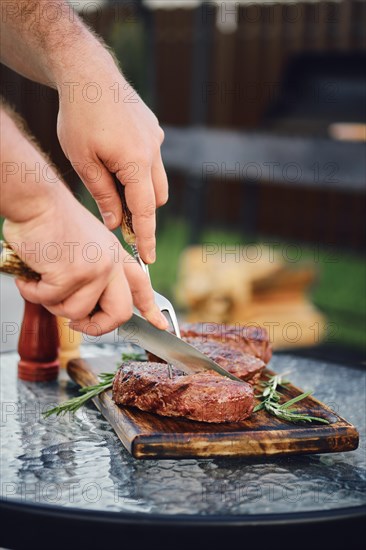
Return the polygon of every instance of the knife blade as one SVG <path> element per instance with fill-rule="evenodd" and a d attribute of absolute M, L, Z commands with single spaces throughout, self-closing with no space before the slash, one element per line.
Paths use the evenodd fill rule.
<path fill-rule="evenodd" d="M 221 375 L 236 381 L 243 382 L 243 381 L 227 371 L 211 359 L 199 351 L 189 344 L 167 331 L 158 329 L 139 315 L 134 313 L 129 321 L 121 325 L 118 329 L 118 335 L 122 338 L 124 342 L 131 342 L 150 352 L 169 363 L 179 368 L 187 374 L 191 374 L 213 370 Z"/>

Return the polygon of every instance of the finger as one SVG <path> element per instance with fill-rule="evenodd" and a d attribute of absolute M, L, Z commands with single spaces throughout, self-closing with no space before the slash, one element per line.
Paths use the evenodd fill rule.
<path fill-rule="evenodd" d="M 40 296 L 38 288 L 40 282 L 30 282 L 20 279 L 15 279 L 15 283 L 22 297 L 29 302 L 36 304 L 40 304 L 41 302 Z"/>
<path fill-rule="evenodd" d="M 154 187 L 155 193 L 156 207 L 160 207 L 167 203 L 168 199 L 168 180 L 167 176 L 160 153 L 152 168 L 152 179 Z"/>
<path fill-rule="evenodd" d="M 76 331 L 83 332 L 92 336 L 98 336 L 113 331 L 120 325 L 130 319 L 132 315 L 132 297 L 122 267 L 108 285 L 100 298 L 99 303 L 100 311 L 91 316 L 89 315 L 82 319 L 70 323 L 70 327 Z"/>
<path fill-rule="evenodd" d="M 74 283 L 66 288 L 65 285 L 58 286 L 52 285 L 41 280 L 37 282 L 35 281 L 25 281 L 17 278 L 16 284 L 23 298 L 32 303 L 45 305 L 43 306 L 48 307 L 55 306 L 66 299 L 82 286 L 82 281 L 74 281 Z"/>
<path fill-rule="evenodd" d="M 96 202 L 104 222 L 108 229 L 115 229 L 121 224 L 122 216 L 122 205 L 116 189 L 114 180 L 112 175 L 100 160 L 95 160 L 86 164 L 82 167 L 77 167 L 77 172 L 85 185 L 92 195 Z"/>
<path fill-rule="evenodd" d="M 86 285 L 61 303 L 55 306 L 47 307 L 48 310 L 55 315 L 64 317 L 72 321 L 77 321 L 81 319 L 85 319 L 94 310 L 103 291 L 104 287 L 99 284 L 99 288 L 94 285 Z"/>
<path fill-rule="evenodd" d="M 168 322 L 156 304 L 153 291 L 149 278 L 143 271 L 140 265 L 128 261 L 129 262 L 125 262 L 125 274 L 130 287 L 134 304 L 144 317 L 158 328 L 165 331 L 168 327 Z"/>
<path fill-rule="evenodd" d="M 156 221 L 155 216 L 156 211 L 155 194 L 151 178 L 151 167 L 140 167 L 138 173 L 132 181 L 125 182 L 123 178 L 123 173 L 120 169 L 116 174 L 121 183 L 125 185 L 125 195 L 127 204 L 132 214 L 132 219 L 133 229 L 136 236 L 136 243 L 141 257 L 145 263 L 154 263 L 156 255 L 155 248 L 156 247 L 155 238 Z"/>

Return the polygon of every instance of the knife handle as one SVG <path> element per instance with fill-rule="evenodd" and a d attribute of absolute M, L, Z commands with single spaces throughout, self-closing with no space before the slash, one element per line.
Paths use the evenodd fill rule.
<path fill-rule="evenodd" d="M 28 281 L 38 281 L 41 279 L 41 275 L 29 267 L 23 262 L 6 241 L 0 241 L 1 250 L 0 253 L 0 272 L 15 276 Z"/>
<path fill-rule="evenodd" d="M 27 281 L 41 281 L 41 275 L 32 269 L 24 262 L 23 262 L 6 241 L 0 241 L 0 272 L 20 278 Z M 98 303 L 90 314 L 91 316 L 100 310 Z"/>

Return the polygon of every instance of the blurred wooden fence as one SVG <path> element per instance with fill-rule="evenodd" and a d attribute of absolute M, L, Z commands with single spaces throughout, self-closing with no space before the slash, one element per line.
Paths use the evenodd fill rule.
<path fill-rule="evenodd" d="M 110 43 L 121 25 L 121 32 L 129 26 L 133 40 L 134 25 L 144 25 L 146 64 L 140 68 L 156 113 L 163 125 L 184 126 L 201 124 L 209 127 L 248 130 L 260 126 L 268 107 L 277 96 L 284 70 L 292 56 L 300 52 L 357 52 L 366 50 L 365 37 L 366 3 L 362 0 L 344 0 L 340 2 L 301 2 L 289 4 L 255 4 L 241 5 L 235 17 L 236 27 L 233 33 L 224 33 L 219 30 L 215 3 L 211 2 L 196 9 L 146 10 L 140 2 L 112 2 L 94 13 L 88 13 L 86 18 L 90 25 Z M 333 221 L 323 232 L 322 240 L 333 244 L 339 241 L 337 230 L 341 212 L 345 205 L 352 214 L 352 232 L 342 233 L 342 244 L 350 244 L 356 248 L 364 246 L 362 203 L 357 195 L 324 191 L 318 193 L 311 189 L 293 188 L 289 194 L 287 186 L 282 188 L 262 185 L 258 191 L 260 208 L 256 214 L 256 231 L 294 238 L 317 239 L 320 235 L 303 225 L 297 215 L 299 204 L 313 210 L 313 215 L 321 220 L 325 210 Z M 58 104 L 56 92 L 27 80 L 1 66 L 1 92 L 23 115 L 44 149 L 49 153 L 68 183 L 77 191 L 78 182 L 58 143 L 55 129 Z M 233 219 L 233 211 L 238 203 L 234 197 L 242 195 L 240 183 L 234 183 L 229 196 L 221 192 L 220 181 L 212 188 L 207 220 L 226 222 Z M 184 194 L 184 181 L 177 176 L 172 204 L 185 204 L 180 199 Z M 229 200 L 230 204 L 225 215 L 223 204 Z M 282 214 L 278 216 L 275 209 L 278 205 Z M 241 213 L 239 208 L 237 215 L 239 225 Z M 287 209 L 281 208 L 285 200 Z"/>
<path fill-rule="evenodd" d="M 152 25 L 154 30 L 157 98 L 156 107 L 161 121 L 173 125 L 188 124 L 198 122 L 211 126 L 242 129 L 257 127 L 270 102 L 278 91 L 282 73 L 290 58 L 296 53 L 314 51 L 322 52 L 366 50 L 365 35 L 366 5 L 364 1 L 345 0 L 341 2 L 302 2 L 287 4 L 257 4 L 241 5 L 235 17 L 236 30 L 229 34 L 222 33 L 216 23 L 217 17 L 211 2 L 196 10 L 158 10 L 152 13 Z M 221 18 L 227 17 L 223 11 Z M 210 53 L 205 55 L 204 48 Z"/>

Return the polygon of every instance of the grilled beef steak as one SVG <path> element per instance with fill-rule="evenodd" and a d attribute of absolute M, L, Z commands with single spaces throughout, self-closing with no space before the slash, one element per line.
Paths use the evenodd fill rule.
<path fill-rule="evenodd" d="M 254 395 L 252 387 L 248 384 L 243 382 L 237 382 L 213 373 L 201 373 L 190 375 L 186 375 L 181 371 L 173 367 L 168 368 L 167 364 L 161 363 L 130 362 L 123 365 L 116 374 L 113 385 L 113 400 L 120 405 L 133 406 L 142 410 L 165 416 L 188 418 L 192 420 L 208 422 L 238 422 L 243 420 L 251 414 L 254 404 Z"/>
<path fill-rule="evenodd" d="M 225 369 L 239 378 L 253 385 L 257 383 L 265 366 L 264 362 L 256 357 L 245 352 L 230 345 L 220 343 L 219 341 L 209 340 L 204 343 L 200 337 L 184 337 L 185 341 L 209 357 Z"/>
<path fill-rule="evenodd" d="M 235 338 L 235 326 L 230 332 L 224 325 L 220 325 L 222 329 L 226 330 L 222 338 L 218 338 L 218 333 L 204 333 L 201 325 L 183 325 L 182 330 L 182 339 L 212 359 L 225 369 L 236 376 L 254 385 L 257 383 L 265 364 L 260 358 L 255 355 L 253 348 L 249 348 L 245 339 L 241 336 Z M 164 362 L 153 354 L 148 353 L 149 360 L 153 362 Z M 269 361 L 271 353 L 270 346 L 264 354 L 264 344 L 263 346 L 263 354 L 267 356 Z M 227 334 L 228 336 L 227 341 L 222 341 Z M 266 343 L 269 345 L 268 338 Z"/>
<path fill-rule="evenodd" d="M 184 340 L 190 337 L 199 338 L 203 344 L 209 341 L 214 341 L 228 346 L 232 349 L 239 349 L 253 356 L 257 357 L 267 364 L 271 358 L 272 354 L 272 350 L 267 331 L 259 327 L 206 323 L 200 323 L 190 324 L 186 323 L 181 328 L 181 335 Z"/>

